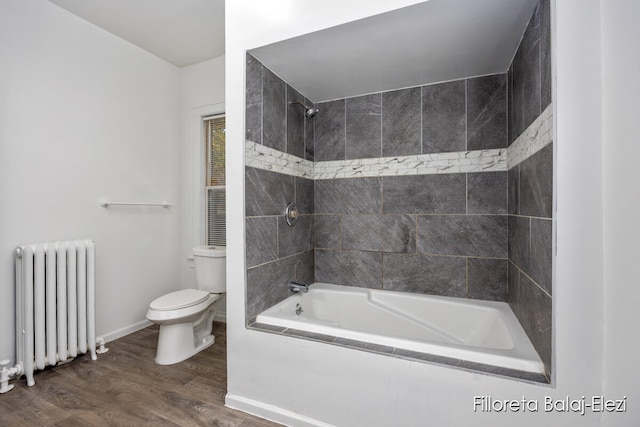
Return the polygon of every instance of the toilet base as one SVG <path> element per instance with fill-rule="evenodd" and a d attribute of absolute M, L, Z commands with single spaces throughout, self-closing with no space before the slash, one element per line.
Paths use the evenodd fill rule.
<path fill-rule="evenodd" d="M 199 304 L 185 308 L 169 311 L 149 309 L 146 318 L 160 326 L 155 363 L 162 365 L 171 365 L 185 360 L 212 345 L 216 341 L 211 331 L 217 312 L 216 302 L 221 298 L 222 294 L 210 294 L 206 300 Z"/>
<path fill-rule="evenodd" d="M 156 363 L 162 365 L 169 365 L 181 362 L 189 358 L 212 345 L 215 341 L 215 337 L 211 334 L 203 338 L 197 343 L 194 342 L 194 329 L 192 321 L 187 323 L 161 325 L 158 340 L 158 345 L 155 360 Z"/>

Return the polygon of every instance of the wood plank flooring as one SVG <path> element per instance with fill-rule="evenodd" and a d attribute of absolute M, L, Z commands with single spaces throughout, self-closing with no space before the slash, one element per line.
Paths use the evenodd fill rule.
<path fill-rule="evenodd" d="M 215 344 L 186 361 L 170 366 L 160 366 L 153 362 L 159 329 L 155 325 L 108 343 L 109 352 L 98 356 L 98 361 L 92 361 L 87 354 L 69 363 L 37 372 L 35 376 L 36 386 L 27 387 L 25 378 L 10 381 L 15 385 L 14 390 L 0 396 L 0 426 L 16 427 L 55 426 L 184 426 L 264 427 L 280 425 L 225 407 L 224 398 L 226 391 L 226 335 L 224 323 L 214 322 Z"/>

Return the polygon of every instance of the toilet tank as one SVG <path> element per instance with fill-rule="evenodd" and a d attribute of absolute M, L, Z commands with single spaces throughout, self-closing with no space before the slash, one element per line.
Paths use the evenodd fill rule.
<path fill-rule="evenodd" d="M 222 293 L 226 292 L 226 247 L 204 246 L 198 246 L 193 248 L 193 252 L 195 265 L 197 288 L 212 293 Z"/>

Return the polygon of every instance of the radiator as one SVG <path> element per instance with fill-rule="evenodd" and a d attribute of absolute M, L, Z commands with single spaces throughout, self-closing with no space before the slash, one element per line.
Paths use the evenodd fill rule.
<path fill-rule="evenodd" d="M 69 360 L 80 354 L 91 353 L 91 358 L 96 361 L 95 312 L 95 246 L 92 240 L 74 240 L 20 245 L 16 250 L 16 365 L 26 377 L 28 386 L 34 386 L 34 371 Z"/>

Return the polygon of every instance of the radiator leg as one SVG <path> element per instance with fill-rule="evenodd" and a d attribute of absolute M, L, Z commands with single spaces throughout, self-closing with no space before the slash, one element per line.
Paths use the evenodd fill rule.
<path fill-rule="evenodd" d="M 27 385 L 30 387 L 35 385 L 34 374 L 33 370 L 29 372 L 25 372 L 26 379 L 27 381 Z"/>

